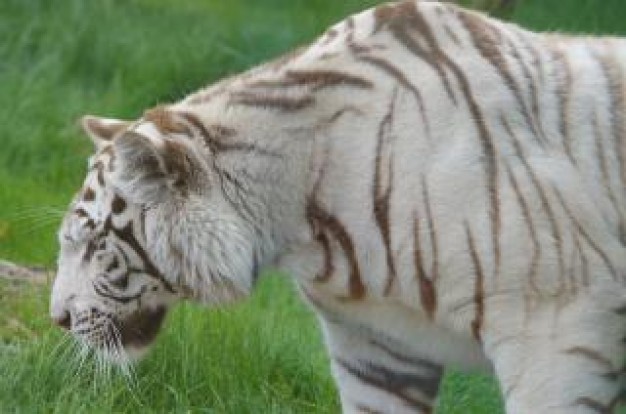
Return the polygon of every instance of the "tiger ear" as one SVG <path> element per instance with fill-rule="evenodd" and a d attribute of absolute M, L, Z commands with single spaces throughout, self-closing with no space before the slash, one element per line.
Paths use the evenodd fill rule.
<path fill-rule="evenodd" d="M 116 138 L 113 142 L 116 157 L 115 180 L 120 189 L 137 202 L 143 204 L 159 203 L 172 195 L 186 195 L 197 183 L 197 177 L 201 168 L 200 162 L 193 152 L 192 148 L 185 143 L 166 139 L 152 138 L 129 130 Z"/>
<path fill-rule="evenodd" d="M 115 136 L 119 134 L 130 125 L 129 121 L 114 119 L 97 117 L 89 115 L 85 115 L 80 119 L 80 124 L 84 132 L 89 136 L 96 147 L 98 149 L 102 148 L 107 142 L 111 142 Z"/>

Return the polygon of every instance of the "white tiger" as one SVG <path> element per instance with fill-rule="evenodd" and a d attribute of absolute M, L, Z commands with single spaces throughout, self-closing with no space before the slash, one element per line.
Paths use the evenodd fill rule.
<path fill-rule="evenodd" d="M 75 198 L 59 232 L 61 248 L 51 307 L 52 318 L 82 340 L 114 358 L 121 351 L 140 354 L 155 337 L 167 308 L 183 297 L 217 304 L 246 296 L 253 287 L 260 269 L 275 264 L 289 272 L 321 321 L 344 413 L 431 412 L 445 365 L 493 368 L 501 386 L 508 413 L 606 413 L 616 411 L 624 392 L 624 359 L 626 348 L 626 41 L 619 39 L 536 34 L 451 5 L 410 1 L 383 5 L 351 17 L 333 27 L 311 45 L 278 60 L 195 93 L 180 102 L 150 110 L 133 123 L 85 116 L 82 124 L 97 146 L 84 186 Z"/>

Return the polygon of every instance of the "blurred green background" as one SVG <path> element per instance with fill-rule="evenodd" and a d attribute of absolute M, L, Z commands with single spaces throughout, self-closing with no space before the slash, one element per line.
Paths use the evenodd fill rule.
<path fill-rule="evenodd" d="M 182 98 L 185 94 L 226 75 L 236 73 L 315 38 L 324 28 L 349 14 L 380 2 L 372 0 L 126 0 L 0 0 L 0 259 L 53 267 L 57 248 L 54 235 L 67 201 L 80 185 L 91 146 L 76 127 L 76 119 L 86 113 L 125 118 L 135 118 L 148 107 Z M 265 413 L 337 412 L 338 404 L 313 316 L 297 300 L 288 283 L 278 276 L 269 277 L 249 302 L 226 310 L 208 311 L 185 305 L 176 310 L 154 352 L 138 366 L 134 382 L 87 361 L 79 372 L 72 354 L 76 349 L 48 324 L 47 315 L 48 286 L 0 280 L 0 412 L 33 412 L 168 412 Z M 495 0 L 466 0 L 465 4 L 483 9 L 532 29 L 584 33 L 624 34 L 626 30 L 626 2 L 622 0 L 520 0 L 516 2 Z M 440 407 L 442 413 L 493 413 L 502 412 L 495 383 L 486 376 L 453 374 L 446 379 Z"/>

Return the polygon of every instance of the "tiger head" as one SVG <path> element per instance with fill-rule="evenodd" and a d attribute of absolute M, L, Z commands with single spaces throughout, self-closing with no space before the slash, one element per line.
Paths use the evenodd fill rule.
<path fill-rule="evenodd" d="M 86 116 L 81 124 L 95 144 L 96 152 L 90 159 L 84 185 L 72 201 L 58 233 L 60 246 L 57 275 L 52 290 L 51 315 L 54 322 L 70 331 L 79 341 L 116 362 L 140 356 L 157 335 L 169 307 L 181 298 L 194 298 L 213 303 L 230 301 L 247 294 L 257 274 L 256 251 L 252 226 L 226 202 L 207 159 L 211 158 L 197 142 L 199 122 L 190 123 L 170 112 L 160 109 L 134 123 Z"/>

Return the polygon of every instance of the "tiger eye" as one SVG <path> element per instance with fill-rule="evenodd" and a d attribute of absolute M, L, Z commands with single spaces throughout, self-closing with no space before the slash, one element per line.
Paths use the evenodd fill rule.
<path fill-rule="evenodd" d="M 111 285 L 118 288 L 122 289 L 126 289 L 128 286 L 129 280 L 128 273 L 124 273 L 120 275 L 109 279 Z"/>

